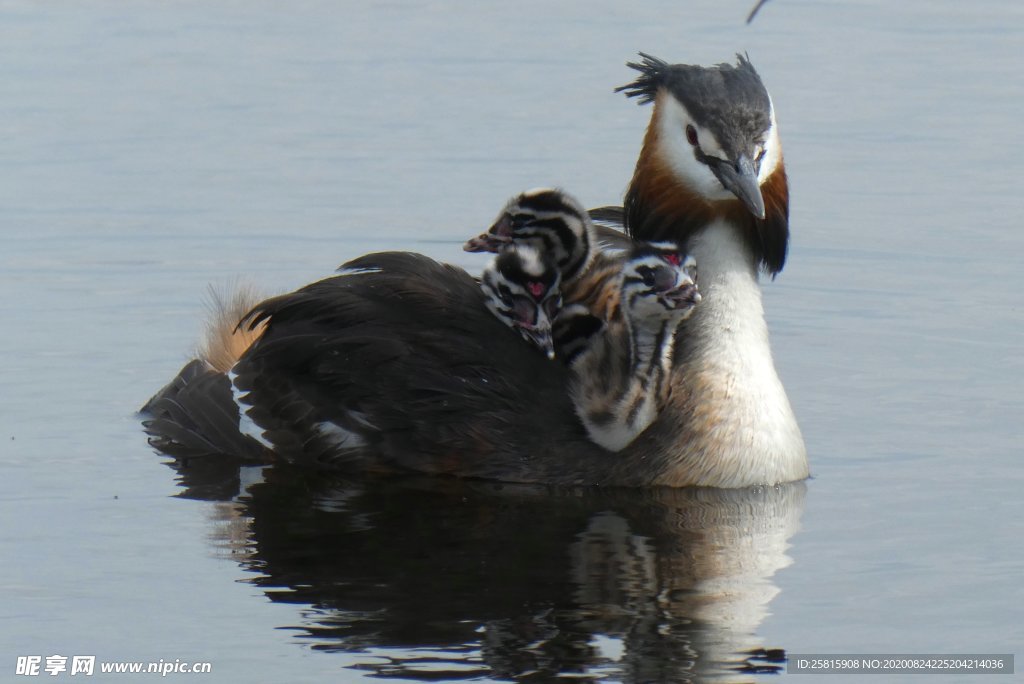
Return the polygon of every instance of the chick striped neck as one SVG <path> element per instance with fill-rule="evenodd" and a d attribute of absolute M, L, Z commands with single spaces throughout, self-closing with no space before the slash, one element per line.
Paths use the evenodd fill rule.
<path fill-rule="evenodd" d="M 572 395 L 577 412 L 592 441 L 611 451 L 619 451 L 626 447 L 656 419 L 667 397 L 672 368 L 672 354 L 676 328 L 685 311 L 656 316 L 636 305 L 639 298 L 652 296 L 620 287 L 618 300 L 611 306 L 606 327 L 590 338 L 588 346 L 572 363 L 573 381 Z"/>
<path fill-rule="evenodd" d="M 630 385 L 637 387 L 653 399 L 659 401 L 663 400 L 672 366 L 672 355 L 678 318 L 667 320 L 653 320 L 646 318 L 638 318 L 627 312 L 623 317 L 628 333 L 630 366 L 632 370 Z"/>

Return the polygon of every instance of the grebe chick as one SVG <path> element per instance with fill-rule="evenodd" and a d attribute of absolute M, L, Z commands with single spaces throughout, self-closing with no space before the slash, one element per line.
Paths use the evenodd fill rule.
<path fill-rule="evenodd" d="M 551 188 L 539 188 L 524 192 L 510 199 L 489 229 L 465 243 L 464 250 L 468 252 L 497 252 L 509 245 L 530 245 L 553 262 L 558 269 L 563 283 L 568 283 L 586 271 L 593 257 L 592 236 L 593 227 L 587 212 L 573 196 L 559 189 Z"/>
<path fill-rule="evenodd" d="M 498 319 L 519 332 L 524 339 L 537 347 L 551 359 L 556 356 L 552 334 L 552 322 L 560 311 L 562 302 L 559 286 L 560 282 L 559 272 L 551 261 L 530 245 L 513 245 L 502 249 L 485 268 L 481 276 L 481 287 L 485 295 L 485 305 Z"/>
<path fill-rule="evenodd" d="M 675 336 L 680 322 L 689 317 L 700 299 L 696 283 L 696 261 L 691 257 L 684 257 L 676 244 L 664 242 L 637 245 L 625 260 L 618 282 L 618 296 L 609 306 L 610 312 L 602 328 L 595 327 L 593 315 L 578 311 L 566 312 L 560 329 L 588 330 L 592 333 L 572 360 L 570 390 L 576 410 L 592 441 L 611 451 L 619 451 L 628 445 L 655 420 L 668 398 Z"/>
<path fill-rule="evenodd" d="M 539 188 L 524 192 L 510 199 L 488 231 L 465 242 L 464 249 L 471 252 L 497 252 L 509 245 L 529 245 L 556 264 L 561 276 L 561 291 L 566 306 L 576 310 L 576 304 L 603 320 L 607 314 L 598 303 L 608 298 L 609 291 L 616 297 L 624 258 L 635 245 L 630 236 L 610 226 L 621 225 L 622 208 L 604 208 L 588 212 L 572 195 L 558 188 Z M 572 356 L 574 348 L 563 335 L 562 345 Z M 608 226 L 596 226 L 595 218 L 608 222 Z M 574 331 L 568 338 L 578 337 Z M 619 217 L 620 223 L 615 224 L 615 216 Z"/>

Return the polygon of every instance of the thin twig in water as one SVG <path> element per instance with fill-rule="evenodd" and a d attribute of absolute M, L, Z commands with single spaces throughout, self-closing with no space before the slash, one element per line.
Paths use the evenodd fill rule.
<path fill-rule="evenodd" d="M 748 16 L 746 23 L 750 24 L 753 20 L 763 5 L 765 5 L 768 0 L 759 0 L 757 4 L 753 8 Z"/>

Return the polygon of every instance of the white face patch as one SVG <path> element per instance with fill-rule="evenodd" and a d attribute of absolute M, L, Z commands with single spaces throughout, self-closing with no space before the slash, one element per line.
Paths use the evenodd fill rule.
<path fill-rule="evenodd" d="M 528 274 L 536 278 L 541 278 L 544 274 L 546 269 L 541 259 L 539 251 L 531 246 L 524 245 L 520 245 L 513 248 L 518 252 L 523 270 Z"/>
<path fill-rule="evenodd" d="M 660 145 L 659 152 L 662 158 L 683 182 L 709 200 L 735 199 L 735 195 L 726 189 L 706 164 L 699 162 L 695 157 L 693 147 L 686 138 L 686 126 L 693 126 L 697 134 L 698 144 L 705 155 L 722 159 L 728 159 L 715 136 L 708 130 L 695 123 L 685 106 L 666 92 L 660 92 L 657 99 L 658 115 L 657 123 Z M 770 126 L 765 136 L 764 151 L 758 173 L 758 183 L 763 184 L 779 165 L 782 158 L 781 144 L 773 106 L 770 99 Z"/>
<path fill-rule="evenodd" d="M 658 93 L 656 121 L 660 146 L 658 151 L 662 159 L 685 184 L 709 200 L 719 200 L 734 199 L 734 195 L 724 187 L 708 166 L 698 161 L 695 156 L 693 147 L 686 138 L 686 126 L 693 126 L 697 133 L 698 143 L 704 153 L 710 156 L 725 158 L 722 148 L 710 131 L 696 124 L 685 106 L 665 91 Z"/>
<path fill-rule="evenodd" d="M 781 142 L 779 136 L 773 104 L 770 104 L 770 127 L 765 139 L 764 150 L 764 156 L 761 161 L 758 176 L 758 180 L 759 184 L 763 184 L 768 177 L 776 170 L 782 158 Z"/>

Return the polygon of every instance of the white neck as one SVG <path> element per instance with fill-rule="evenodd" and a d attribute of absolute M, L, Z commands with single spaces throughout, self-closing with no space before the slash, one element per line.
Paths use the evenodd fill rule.
<path fill-rule="evenodd" d="M 800 480 L 808 475 L 805 447 L 786 394 L 774 368 L 754 258 L 745 245 L 738 228 L 724 221 L 713 222 L 692 238 L 688 249 L 697 261 L 702 301 L 677 335 L 678 361 L 673 383 L 686 406 L 682 418 L 688 422 L 687 459 L 693 459 L 701 484 L 732 487 Z"/>

